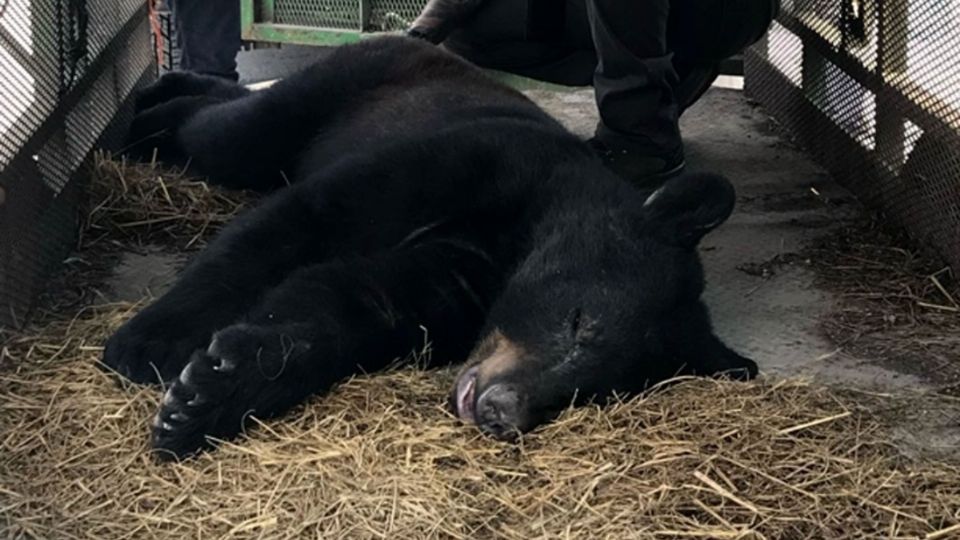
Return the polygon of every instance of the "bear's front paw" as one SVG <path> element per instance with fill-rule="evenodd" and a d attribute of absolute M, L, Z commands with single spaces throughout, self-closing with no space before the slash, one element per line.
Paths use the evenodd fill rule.
<path fill-rule="evenodd" d="M 156 384 L 174 379 L 182 370 L 191 353 L 202 346 L 209 337 L 209 332 L 198 329 L 191 329 L 183 324 L 187 322 L 182 318 L 173 320 L 140 315 L 125 324 L 106 342 L 102 361 L 103 365 L 131 381 L 140 384 Z"/>
<path fill-rule="evenodd" d="M 209 437 L 224 439 L 232 438 L 243 430 L 245 422 L 250 415 L 270 416 L 275 412 L 277 388 L 284 388 L 284 381 L 277 381 L 288 371 L 296 357 L 310 349 L 307 343 L 292 338 L 289 333 L 277 328 L 266 328 L 238 323 L 215 334 L 205 353 L 196 352 L 166 393 L 160 410 L 153 422 L 151 443 L 159 459 L 184 458 L 210 445 Z"/>
<path fill-rule="evenodd" d="M 210 445 L 207 436 L 227 436 L 237 434 L 242 428 L 243 415 L 230 414 L 229 405 L 235 404 L 234 394 L 237 387 L 237 375 L 219 359 L 197 351 L 167 391 L 160 409 L 152 423 L 151 445 L 160 460 L 182 459 Z"/>
<path fill-rule="evenodd" d="M 165 74 L 149 85 L 135 93 L 134 102 L 134 112 L 138 113 L 181 96 L 195 94 L 189 91 L 193 85 L 192 81 L 197 77 L 194 73 L 183 71 L 176 71 Z"/>
<path fill-rule="evenodd" d="M 174 71 L 165 74 L 150 85 L 137 92 L 135 96 L 134 112 L 138 113 L 180 97 L 208 95 L 213 93 L 222 94 L 240 94 L 245 93 L 237 84 L 218 77 L 186 71 Z"/>
<path fill-rule="evenodd" d="M 134 159 L 141 161 L 151 161 L 155 158 L 170 165 L 186 165 L 190 160 L 190 156 L 186 155 L 179 138 L 180 129 L 198 113 L 209 106 L 222 102 L 219 98 L 201 95 L 178 97 L 135 114 L 128 130 L 124 153 Z"/>

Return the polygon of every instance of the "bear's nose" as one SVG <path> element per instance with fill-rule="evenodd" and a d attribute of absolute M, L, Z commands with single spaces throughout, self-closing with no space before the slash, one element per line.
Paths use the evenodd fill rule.
<path fill-rule="evenodd" d="M 477 425 L 484 432 L 498 439 L 505 440 L 515 439 L 520 434 L 521 418 L 521 400 L 519 392 L 511 386 L 502 384 L 496 384 L 486 389 L 477 400 L 475 412 Z"/>

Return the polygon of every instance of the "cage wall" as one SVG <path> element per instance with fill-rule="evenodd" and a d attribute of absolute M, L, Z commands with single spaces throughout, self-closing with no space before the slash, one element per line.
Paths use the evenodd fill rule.
<path fill-rule="evenodd" d="M 139 0 L 0 0 L 0 325 L 21 323 L 49 273 L 57 268 L 76 241 L 84 176 L 94 147 L 117 148 L 129 119 L 130 95 L 134 89 L 150 80 L 156 72 L 145 1 Z"/>
<path fill-rule="evenodd" d="M 764 41 L 748 51 L 745 58 L 745 89 L 795 135 L 808 151 L 835 176 L 867 204 L 879 209 L 918 240 L 933 245 L 954 269 L 960 269 L 960 29 L 960 0 L 783 0 L 782 10 Z"/>

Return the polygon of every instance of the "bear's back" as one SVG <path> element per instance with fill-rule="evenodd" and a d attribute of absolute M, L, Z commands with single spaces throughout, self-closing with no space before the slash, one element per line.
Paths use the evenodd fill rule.
<path fill-rule="evenodd" d="M 318 133 L 302 156 L 296 175 L 301 179 L 332 162 L 353 154 L 370 156 L 385 148 L 404 147 L 406 156 L 424 144 L 435 144 L 435 134 L 443 133 L 450 150 L 467 148 L 471 139 L 478 141 L 493 135 L 504 135 L 520 126 L 532 128 L 540 145 L 549 145 L 552 140 L 569 142 L 572 137 L 562 126 L 523 94 L 491 78 L 480 69 L 438 48 L 408 38 L 384 37 L 341 48 L 325 62 L 341 65 L 346 76 L 365 77 L 379 70 L 379 79 L 373 89 L 353 96 Z M 510 149 L 505 153 L 522 153 L 531 149 L 528 144 Z M 369 49 L 377 54 L 365 54 Z"/>

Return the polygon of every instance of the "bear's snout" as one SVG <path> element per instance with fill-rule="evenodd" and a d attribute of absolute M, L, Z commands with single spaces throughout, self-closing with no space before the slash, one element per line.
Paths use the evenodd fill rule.
<path fill-rule="evenodd" d="M 514 379 L 520 376 L 523 353 L 522 349 L 506 338 L 498 331 L 494 331 L 479 343 L 465 369 L 459 375 L 450 396 L 450 406 L 453 413 L 464 422 L 476 424 L 482 431 L 498 439 L 513 439 L 520 432 L 527 430 L 530 426 L 524 393 Z"/>
<path fill-rule="evenodd" d="M 523 431 L 527 422 L 524 411 L 522 394 L 515 386 L 506 384 L 494 384 L 483 391 L 477 399 L 475 406 L 475 421 L 478 427 L 485 433 L 501 440 L 513 440 Z"/>

